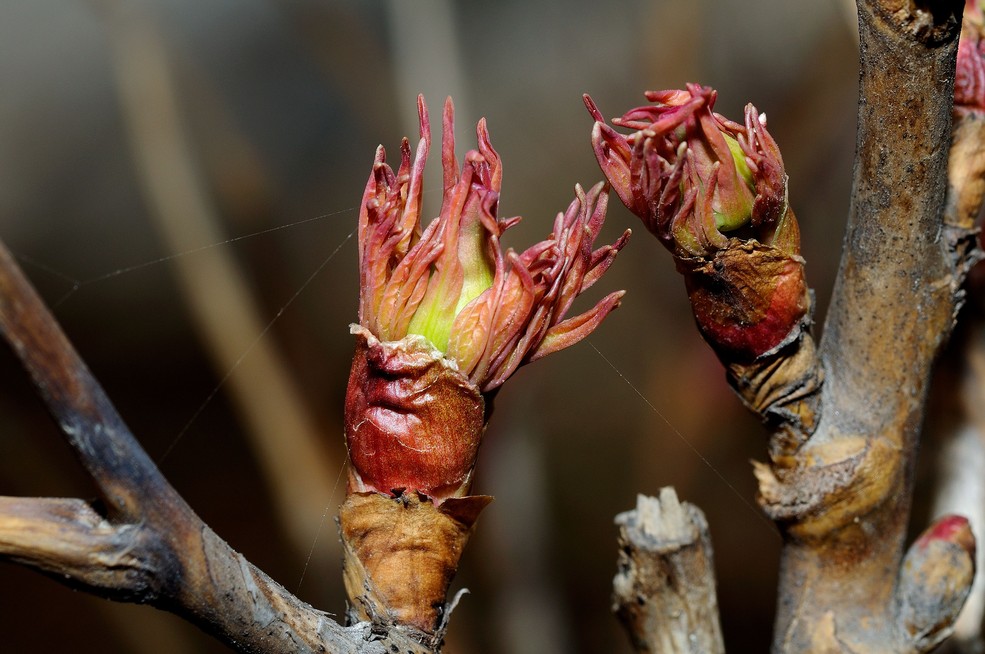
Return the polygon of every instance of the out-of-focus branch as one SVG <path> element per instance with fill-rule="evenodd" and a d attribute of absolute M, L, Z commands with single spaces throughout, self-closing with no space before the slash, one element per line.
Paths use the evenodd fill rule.
<path fill-rule="evenodd" d="M 967 509 L 976 534 L 981 536 L 985 527 L 985 481 L 982 477 L 982 472 L 985 468 L 985 316 L 979 314 L 968 346 L 967 369 L 964 381 L 963 398 L 968 416 L 965 432 L 958 442 L 966 450 L 970 450 L 970 456 L 964 455 L 960 460 L 968 459 L 979 466 L 972 470 L 968 464 L 963 465 L 960 472 L 953 476 L 964 483 L 963 492 L 959 491 L 963 500 L 976 503 Z M 965 652 L 981 652 L 985 647 L 985 581 L 979 573 L 972 591 L 972 595 L 956 626 L 956 638 L 963 644 Z M 979 547 L 977 561 L 979 571 L 985 570 L 985 548 Z M 985 291 L 979 283 L 978 290 Z"/>
<path fill-rule="evenodd" d="M 330 652 L 340 654 L 380 654 L 393 651 L 427 654 L 426 650 L 395 629 L 377 633 L 365 622 L 344 629 L 325 614 L 300 601 L 231 548 L 205 525 L 170 485 L 141 448 L 5 248 L 0 243 L 0 332 L 27 370 L 33 382 L 78 457 L 95 482 L 102 500 L 99 506 L 72 499 L 0 498 L 0 558 L 28 565 L 74 587 L 118 600 L 146 603 L 176 613 L 210 633 L 237 651 L 255 653 Z"/>
<path fill-rule="evenodd" d="M 536 398 L 513 396 L 514 411 L 498 417 L 507 423 L 499 425 L 499 433 L 509 437 L 491 439 L 484 452 L 483 475 L 489 488 L 496 488 L 496 509 L 483 517 L 483 536 L 479 541 L 478 559 L 483 561 L 483 574 L 496 582 L 491 599 L 492 609 L 484 614 L 496 636 L 492 649 L 517 654 L 565 654 L 574 650 L 574 631 L 563 590 L 552 572 L 550 553 L 557 530 L 549 509 L 550 487 L 547 459 L 551 451 L 544 431 L 530 424 L 529 418 L 536 409 Z M 448 644 L 448 651 L 462 651 Z M 452 629 L 452 635 L 462 631 Z"/>
<path fill-rule="evenodd" d="M 386 16 L 391 37 L 392 59 L 396 97 L 410 98 L 420 94 L 426 97 L 455 97 L 456 114 L 468 124 L 477 120 L 472 111 L 471 90 L 462 63 L 468 60 L 460 45 L 455 16 L 455 3 L 448 0 L 419 0 L 413 4 L 397 0 L 390 0 L 386 5 Z M 416 116 L 407 112 L 402 123 L 403 133 L 413 134 L 417 127 Z"/>
<path fill-rule="evenodd" d="M 839 0 L 844 17 L 857 42 L 859 37 L 857 15 L 856 0 Z"/>
<path fill-rule="evenodd" d="M 249 439 L 296 551 L 302 556 L 308 555 L 338 476 L 340 464 L 331 461 L 310 415 L 274 341 L 263 337 L 266 329 L 244 273 L 225 248 L 215 248 L 205 256 L 178 256 L 173 266 L 199 333 L 220 376 L 227 376 L 232 398 L 243 419 Z M 198 167 L 180 111 L 165 44 L 160 34 L 137 7 L 112 4 L 107 13 L 114 51 L 120 99 L 136 166 L 157 229 L 172 252 L 181 254 L 226 239 Z M 338 540 L 331 538 L 320 541 L 322 551 L 313 560 L 321 563 L 339 558 Z"/>
<path fill-rule="evenodd" d="M 704 514 L 696 506 L 679 502 L 673 487 L 661 489 L 659 498 L 638 495 L 636 509 L 618 515 L 615 522 L 620 528 L 619 570 L 614 580 L 614 610 L 623 622 L 637 651 L 641 653 L 668 654 L 721 654 L 725 652 L 719 622 L 711 541 Z"/>

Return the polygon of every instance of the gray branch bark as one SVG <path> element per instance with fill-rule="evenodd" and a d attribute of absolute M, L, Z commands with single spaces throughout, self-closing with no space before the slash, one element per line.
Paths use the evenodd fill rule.
<path fill-rule="evenodd" d="M 719 621 L 711 543 L 706 518 L 695 505 L 680 502 L 673 488 L 663 488 L 658 498 L 638 496 L 636 509 L 617 515 L 616 524 L 620 527 L 618 572 L 614 580 L 613 609 L 622 621 L 636 650 L 641 653 L 668 654 L 724 654 L 724 648 Z"/>
<path fill-rule="evenodd" d="M 115 600 L 149 604 L 184 617 L 239 652 L 258 654 L 332 653 L 339 654 L 426 653 L 430 652 L 397 627 L 378 634 L 367 622 L 343 628 L 325 613 L 305 604 L 233 550 L 201 520 L 162 475 L 139 444 L 4 247 L 0 243 L 0 333 L 19 358 L 73 450 L 96 484 L 102 501 L 98 506 L 78 499 L 0 497 L 0 558 L 27 565 L 75 588 Z"/>

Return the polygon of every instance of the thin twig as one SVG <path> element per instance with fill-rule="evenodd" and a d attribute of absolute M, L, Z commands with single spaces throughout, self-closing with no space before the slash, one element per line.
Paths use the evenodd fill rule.
<path fill-rule="evenodd" d="M 703 514 L 697 507 L 679 501 L 673 488 L 667 487 L 661 490 L 659 498 L 638 496 L 636 509 L 617 515 L 616 522 L 620 529 L 619 571 L 614 580 L 614 610 L 623 622 L 637 651 L 641 653 L 666 654 L 721 654 L 725 652 L 719 621 L 712 551 L 708 526 Z"/>

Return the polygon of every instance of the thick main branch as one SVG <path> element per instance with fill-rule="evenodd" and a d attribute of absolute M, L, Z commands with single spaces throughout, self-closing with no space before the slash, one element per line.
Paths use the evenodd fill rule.
<path fill-rule="evenodd" d="M 947 182 L 955 58 L 961 1 L 921 3 L 859 0 L 861 71 L 856 161 L 852 204 L 843 257 L 820 349 L 826 378 L 822 397 L 823 414 L 817 431 L 799 454 L 796 468 L 788 472 L 758 468 L 764 506 L 783 527 L 787 541 L 781 565 L 780 598 L 774 647 L 777 652 L 925 652 L 898 623 L 899 606 L 908 600 L 896 595 L 912 491 L 912 468 L 931 367 L 940 346 L 952 329 L 964 267 L 941 223 Z"/>
<path fill-rule="evenodd" d="M 940 344 L 950 331 L 955 306 L 953 262 L 942 237 L 942 217 L 947 181 L 957 24 L 953 23 L 950 41 L 940 45 L 921 40 L 901 28 L 867 2 L 860 2 L 861 76 L 856 162 L 852 201 L 844 252 L 821 347 L 828 374 L 825 390 L 826 417 L 838 432 L 873 434 L 907 417 L 915 405 L 918 411 L 927 385 L 927 374 Z M 918 424 L 906 431 L 912 436 Z"/>

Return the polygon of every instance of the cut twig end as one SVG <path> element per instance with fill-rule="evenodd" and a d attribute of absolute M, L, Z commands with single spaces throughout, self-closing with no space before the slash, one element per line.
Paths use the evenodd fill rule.
<path fill-rule="evenodd" d="M 680 502 L 673 488 L 667 487 L 660 491 L 659 498 L 638 495 L 636 509 L 621 514 L 615 519 L 620 528 L 618 571 L 613 581 L 613 610 L 624 624 L 636 651 L 675 654 L 698 652 L 718 654 L 724 651 L 719 624 L 712 551 L 707 523 L 701 511 L 695 506 Z"/>
<path fill-rule="evenodd" d="M 690 505 L 680 502 L 673 487 L 665 487 L 660 490 L 659 497 L 654 497 L 638 494 L 636 509 L 618 514 L 614 522 L 619 526 L 624 539 L 632 541 L 636 545 L 654 551 L 671 551 L 694 542 L 699 536 L 700 526 L 694 523 Z"/>

